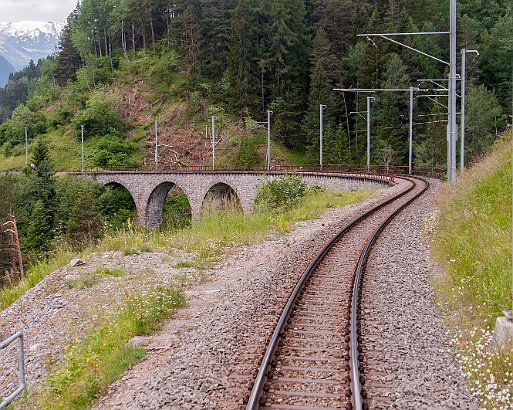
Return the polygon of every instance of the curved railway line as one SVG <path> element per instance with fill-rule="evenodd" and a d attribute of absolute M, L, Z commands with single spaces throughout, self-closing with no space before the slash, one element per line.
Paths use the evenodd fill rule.
<path fill-rule="evenodd" d="M 368 406 L 366 383 L 366 373 L 364 355 L 359 321 L 365 309 L 361 299 L 363 278 L 365 267 L 373 246 L 386 226 L 404 209 L 430 187 L 428 181 L 419 177 L 402 177 L 410 182 L 410 186 L 395 196 L 374 207 L 351 222 L 332 239 L 310 263 L 290 295 L 271 338 L 257 375 L 247 405 L 248 410 L 267 408 L 279 410 L 364 409 Z M 386 397 L 379 397 L 374 400 L 386 400 Z"/>

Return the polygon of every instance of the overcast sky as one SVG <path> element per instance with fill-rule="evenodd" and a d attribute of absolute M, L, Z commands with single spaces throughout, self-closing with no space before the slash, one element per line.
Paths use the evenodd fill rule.
<path fill-rule="evenodd" d="M 27 20 L 42 21 L 65 22 L 67 17 L 74 9 L 78 0 L 0 0 L 0 21 L 10 22 Z"/>

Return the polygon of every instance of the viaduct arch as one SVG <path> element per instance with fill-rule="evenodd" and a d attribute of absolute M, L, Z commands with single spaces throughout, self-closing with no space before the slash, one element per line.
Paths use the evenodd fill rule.
<path fill-rule="evenodd" d="M 150 229 L 157 228 L 161 225 L 164 202 L 168 193 L 175 185 L 181 189 L 187 197 L 190 205 L 193 219 L 199 216 L 207 196 L 221 197 L 229 192 L 239 204 L 245 214 L 251 213 L 258 188 L 264 182 L 284 176 L 284 173 L 265 174 L 256 172 L 187 172 L 174 171 L 157 173 L 141 172 L 101 172 L 79 175 L 86 175 L 96 180 L 102 185 L 117 184 L 123 186 L 131 194 L 136 206 L 138 224 Z M 381 187 L 390 184 L 389 180 L 383 177 L 327 174 L 303 173 L 298 175 L 310 186 L 318 186 L 329 191 L 349 191 L 365 188 Z"/>

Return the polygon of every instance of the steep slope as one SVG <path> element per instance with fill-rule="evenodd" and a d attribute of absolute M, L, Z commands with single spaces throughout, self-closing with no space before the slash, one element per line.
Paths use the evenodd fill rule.
<path fill-rule="evenodd" d="M 492 330 L 496 318 L 503 315 L 501 310 L 511 306 L 511 271 L 512 190 L 511 135 L 497 144 L 492 153 L 466 172 L 456 187 L 447 186 L 438 199 L 439 211 L 436 217 L 437 222 L 432 234 L 434 255 L 441 265 L 444 272 L 435 279 L 440 304 L 453 331 L 453 347 L 456 352 L 460 367 L 465 371 L 471 391 L 481 402 L 483 408 L 511 408 L 513 397 L 511 390 L 513 379 L 511 372 L 513 357 L 511 350 L 503 352 L 495 348 Z"/>

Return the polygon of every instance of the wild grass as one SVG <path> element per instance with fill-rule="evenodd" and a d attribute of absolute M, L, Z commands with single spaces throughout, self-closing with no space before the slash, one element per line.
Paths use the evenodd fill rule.
<path fill-rule="evenodd" d="M 138 335 L 147 334 L 157 329 L 163 320 L 170 317 L 176 309 L 183 305 L 185 299 L 182 290 L 171 288 L 159 287 L 140 294 L 137 298 L 126 300 L 124 307 L 116 314 L 103 319 L 101 326 L 97 328 L 84 338 L 67 346 L 64 361 L 54 370 L 50 374 L 43 386 L 35 396 L 28 396 L 25 407 L 37 409 L 84 409 L 89 408 L 97 397 L 106 390 L 109 384 L 118 378 L 130 367 L 140 360 L 144 355 L 144 349 L 129 346 L 128 343 L 131 338 Z"/>
<path fill-rule="evenodd" d="M 455 188 L 446 186 L 439 196 L 437 202 L 439 213 L 435 232 L 432 236 L 434 253 L 447 272 L 439 284 L 445 300 L 455 307 L 459 313 L 462 324 L 477 325 L 488 327 L 493 326 L 496 317 L 501 315 L 501 310 L 511 305 L 511 197 L 512 193 L 511 152 L 509 140 L 500 143 L 491 155 L 463 174 Z"/>
<path fill-rule="evenodd" d="M 124 271 L 119 268 L 98 268 L 94 271 L 86 272 L 86 273 L 77 278 L 71 279 L 66 279 L 66 285 L 71 288 L 75 288 L 82 289 L 91 288 L 99 282 L 103 277 L 107 276 L 116 277 L 120 277 L 124 275 Z"/>
<path fill-rule="evenodd" d="M 27 291 L 39 283 L 50 273 L 66 265 L 73 257 L 73 253 L 68 250 L 64 250 L 55 253 L 52 257 L 45 261 L 40 262 L 27 270 L 25 276 L 26 277 L 16 284 L 0 289 L 0 311 L 8 307 Z"/>
<path fill-rule="evenodd" d="M 22 168 L 25 164 L 25 155 L 12 156 L 6 157 L 1 153 L 0 154 L 0 171 L 5 171 L 13 169 Z"/>
<path fill-rule="evenodd" d="M 483 407 L 488 409 L 512 407 L 513 401 L 513 349 L 497 350 L 492 340 L 492 331 L 496 318 L 502 315 L 502 309 L 511 307 L 512 275 L 511 255 L 512 179 L 512 165 L 511 139 L 507 138 L 497 144 L 491 154 L 461 175 L 456 187 L 446 186 L 437 198 L 438 213 L 435 219 L 434 230 L 431 235 L 434 255 L 443 268 L 444 273 L 436 279 L 437 299 L 449 318 L 453 336 L 452 341 L 457 360 L 468 379 L 469 391 L 477 397 Z"/>

